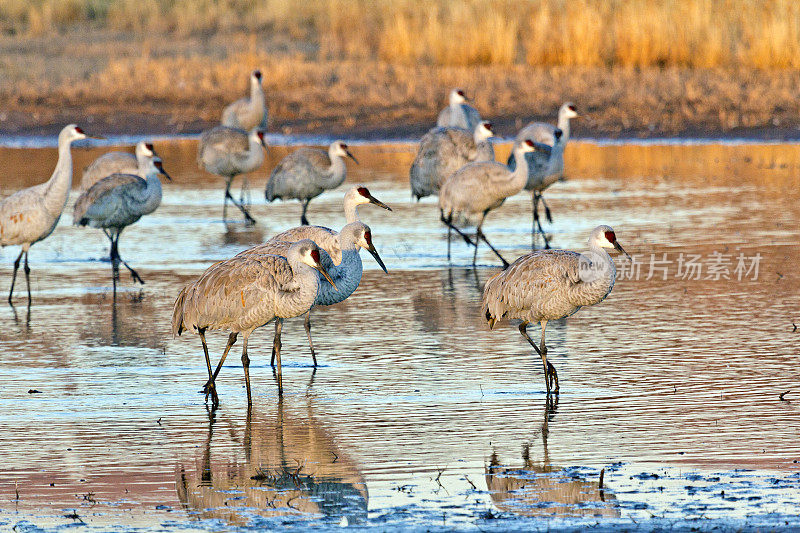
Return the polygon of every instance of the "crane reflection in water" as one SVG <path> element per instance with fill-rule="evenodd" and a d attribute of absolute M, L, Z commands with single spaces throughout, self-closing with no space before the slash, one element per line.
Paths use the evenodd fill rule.
<path fill-rule="evenodd" d="M 335 439 L 313 416 L 311 404 L 296 408 L 285 407 L 286 400 L 280 399 L 272 414 L 248 409 L 244 431 L 229 428 L 232 422 L 219 418 L 215 410 L 209 410 L 208 433 L 198 457 L 178 465 L 176 473 L 177 494 L 185 509 L 198 519 L 221 519 L 235 526 L 249 525 L 257 517 L 271 518 L 291 516 L 350 524 L 365 523 L 367 516 L 368 494 L 366 484 L 355 462 L 335 444 Z M 215 431 L 224 427 L 219 445 L 214 444 Z M 230 453 L 230 443 L 225 443 L 225 434 L 231 434 L 234 451 Z"/>
<path fill-rule="evenodd" d="M 542 441 L 543 456 L 541 462 L 535 462 L 531 457 L 532 442 L 525 442 L 522 446 L 522 467 L 505 466 L 494 449 L 485 468 L 485 479 L 493 503 L 499 511 L 530 517 L 557 516 L 595 516 L 607 518 L 615 518 L 621 516 L 616 497 L 598 481 L 589 481 L 578 476 L 573 472 L 552 464 L 548 450 L 549 422 L 554 418 L 558 404 L 558 395 L 547 395 L 543 422 L 539 431 Z"/>

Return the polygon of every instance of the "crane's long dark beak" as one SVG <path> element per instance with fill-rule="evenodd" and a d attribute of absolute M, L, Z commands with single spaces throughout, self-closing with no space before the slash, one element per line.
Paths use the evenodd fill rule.
<path fill-rule="evenodd" d="M 323 276 L 334 288 L 338 292 L 338 288 L 330 276 L 327 272 L 322 266 L 321 264 L 317 264 L 316 268 Z"/>
<path fill-rule="evenodd" d="M 618 242 L 619 241 L 615 241 L 613 244 L 615 249 L 622 253 L 626 255 L 631 262 L 633 262 L 633 260 L 630 255 L 626 252 Z"/>
<path fill-rule="evenodd" d="M 358 160 L 357 160 L 351 152 L 347 149 L 345 149 L 345 151 L 348 157 L 349 157 L 357 164 L 359 164 Z"/>
<path fill-rule="evenodd" d="M 376 198 L 370 194 L 368 200 L 369 198 L 369 202 L 373 204 L 383 208 L 387 210 L 392 211 L 392 209 L 387 205 Z"/>
<path fill-rule="evenodd" d="M 172 179 L 169 175 L 163 168 L 162 162 L 160 161 L 154 161 L 154 166 L 158 169 L 161 174 L 167 178 L 167 180 L 172 181 Z"/>
<path fill-rule="evenodd" d="M 99 135 L 88 134 L 84 133 L 87 137 L 88 138 L 102 140 L 106 140 L 106 137 Z"/>
<path fill-rule="evenodd" d="M 371 241 L 367 249 L 377 262 L 384 272 L 388 274 L 388 271 L 378 253 Z"/>

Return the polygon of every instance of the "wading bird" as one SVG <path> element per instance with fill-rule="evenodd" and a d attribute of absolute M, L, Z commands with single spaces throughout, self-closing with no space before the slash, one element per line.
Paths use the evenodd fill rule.
<path fill-rule="evenodd" d="M 600 225 L 592 231 L 588 240 L 589 252 L 584 254 L 563 250 L 539 250 L 520 257 L 512 265 L 489 280 L 484 287 L 481 312 L 491 328 L 502 318 L 523 320 L 519 327 L 520 332 L 542 358 L 547 392 L 559 392 L 558 376 L 554 366 L 547 359 L 545 332 L 547 322 L 571 316 L 582 307 L 596 304 L 604 300 L 613 289 L 616 275 L 615 264 L 606 249 L 613 248 L 629 257 L 618 242 L 614 231 L 610 226 Z M 527 327 L 532 323 L 541 323 L 541 342 L 538 348 L 527 332 Z"/>
<path fill-rule="evenodd" d="M 561 129 L 556 129 L 554 133 L 555 144 L 551 146 L 546 144 L 536 143 L 537 151 L 526 155 L 529 172 L 528 181 L 525 186 L 525 190 L 531 191 L 532 199 L 532 227 L 531 231 L 532 241 L 532 249 L 535 245 L 535 236 L 540 233 L 544 241 L 544 248 L 549 249 L 549 241 L 542 228 L 538 210 L 539 200 L 545 205 L 545 212 L 548 222 L 552 223 L 550 210 L 544 202 L 542 195 L 543 191 L 551 185 L 562 178 L 562 172 L 557 169 L 563 170 L 563 163 L 564 143 Z M 508 161 L 509 168 L 515 168 L 516 163 L 513 152 Z M 516 144 L 523 141 L 517 141 Z"/>
<path fill-rule="evenodd" d="M 557 150 L 561 152 L 554 156 L 548 174 L 544 176 L 544 180 L 553 182 L 563 178 L 564 170 L 563 150 L 570 138 L 571 131 L 570 120 L 579 117 L 575 104 L 566 101 L 559 109 L 557 122 L 556 126 L 542 122 L 531 122 L 520 130 L 515 139 L 515 145 L 527 139 L 531 139 L 535 142 L 547 145 Z M 548 222 L 553 223 L 549 208 L 540 194 L 533 194 L 534 216 L 541 232 L 541 226 L 538 222 L 538 201 L 542 202 Z M 514 161 L 513 151 L 508 163 L 513 169 Z M 559 141 L 556 132 L 560 130 L 562 133 Z M 545 237 L 545 248 L 550 245 Z M 525 188 L 534 192 L 534 188 Z"/>
<path fill-rule="evenodd" d="M 466 165 L 444 181 L 439 194 L 440 219 L 448 226 L 448 261 L 450 257 L 451 230 L 455 230 L 469 244 L 475 247 L 472 265 L 476 263 L 479 240 L 483 239 L 487 246 L 502 260 L 504 267 L 509 264 L 491 244 L 482 232 L 482 225 L 487 214 L 501 205 L 507 197 L 515 195 L 523 188 L 528 178 L 527 160 L 523 155 L 537 149 L 533 141 L 525 140 L 515 151 L 520 162 L 515 170 L 509 169 L 506 165 L 496 162 L 474 162 Z M 478 217 L 474 244 L 453 222 L 458 219 L 471 220 Z"/>
<path fill-rule="evenodd" d="M 110 241 L 110 257 L 113 267 L 115 282 L 118 271 L 118 266 L 120 262 L 129 270 L 134 281 L 145 284 L 138 273 L 121 258 L 118 248 L 118 242 L 122 231 L 128 226 L 133 224 L 143 216 L 154 212 L 160 205 L 162 198 L 162 189 L 159 173 L 171 181 L 170 177 L 164 170 L 160 158 L 154 158 L 149 161 L 145 180 L 137 175 L 117 173 L 100 180 L 83 193 L 76 201 L 73 213 L 73 225 L 101 228 Z"/>
<path fill-rule="evenodd" d="M 302 202 L 303 206 L 301 221 L 302 226 L 309 224 L 306 215 L 309 202 L 327 190 L 337 188 L 344 182 L 346 175 L 346 167 L 344 158 L 348 157 L 358 164 L 357 160 L 349 150 L 347 145 L 342 141 L 336 141 L 331 143 L 327 151 L 310 148 L 301 148 L 284 157 L 272 172 L 266 185 L 265 196 L 267 201 L 271 202 L 277 199 L 296 199 Z"/>
<path fill-rule="evenodd" d="M 174 335 L 179 335 L 186 330 L 198 331 L 203 346 L 209 377 L 205 387 L 206 397 L 211 394 L 213 406 L 219 404 L 215 380 L 231 348 L 239 334 L 243 335 L 242 361 L 247 389 L 248 405 L 252 404 L 249 374 L 248 339 L 255 329 L 276 320 L 276 329 L 272 352 L 276 355 L 279 395 L 282 395 L 282 384 L 280 352 L 282 320 L 304 314 L 314 305 L 319 289 L 318 271 L 333 285 L 332 280 L 321 264 L 320 250 L 312 240 L 304 239 L 293 244 L 288 250 L 285 257 L 270 254 L 237 256 L 212 265 L 194 282 L 186 286 L 177 297 L 173 310 L 172 329 Z M 231 332 L 226 347 L 214 372 L 212 371 L 205 335 L 207 329 L 219 329 Z"/>
<path fill-rule="evenodd" d="M 324 251 L 321 256 L 321 263 L 335 283 L 335 287 L 320 278 L 320 287 L 314 305 L 328 306 L 344 301 L 358 288 L 362 275 L 362 263 L 359 253 L 361 248 L 366 249 L 375 259 L 384 272 L 388 273 L 386 268 L 372 242 L 371 230 L 367 225 L 357 221 L 346 224 L 332 239 L 333 232 L 327 228 L 312 226 L 304 226 L 299 229 L 312 230 L 305 232 L 306 238 L 316 241 L 317 237 L 328 245 L 319 244 L 320 249 Z M 238 255 L 267 254 L 285 255 L 297 234 L 291 231 L 276 236 L 265 243 L 243 251 Z M 311 335 L 310 308 L 305 317 L 305 326 L 314 367 L 318 366 Z"/>
<path fill-rule="evenodd" d="M 11 305 L 16 276 L 24 253 L 24 269 L 28 293 L 28 302 L 31 303 L 28 255 L 31 245 L 48 237 L 55 228 L 66 204 L 72 181 L 72 160 L 70 148 L 72 142 L 90 137 L 78 126 L 71 124 L 62 129 L 58 137 L 58 161 L 50 179 L 44 183 L 18 191 L 0 202 L 0 246 L 21 245 L 21 251 L 14 264 L 14 269 L 8 301 Z"/>
<path fill-rule="evenodd" d="M 150 162 L 154 157 L 158 157 L 151 142 L 140 141 L 135 148 L 135 155 L 127 152 L 113 151 L 100 156 L 84 169 L 79 190 L 84 191 L 88 189 L 98 181 L 113 174 L 132 174 L 145 178 Z"/>
<path fill-rule="evenodd" d="M 217 126 L 202 133 L 199 141 L 197 161 L 199 166 L 209 172 L 224 177 L 226 184 L 223 212 L 223 220 L 226 216 L 228 199 L 241 210 L 248 223 L 255 223 L 255 221 L 241 201 L 236 203 L 230 192 L 230 187 L 235 176 L 251 172 L 259 168 L 265 159 L 263 149 L 267 149 L 264 139 L 264 132 L 255 128 L 248 133 L 244 130 L 222 126 Z"/>
<path fill-rule="evenodd" d="M 479 112 L 473 107 L 467 103 L 467 99 L 462 89 L 453 89 L 449 95 L 449 105 L 440 111 L 437 121 L 437 126 L 442 127 L 456 127 L 464 129 L 468 131 L 472 132 L 481 120 Z"/>
<path fill-rule="evenodd" d="M 494 136 L 491 122 L 481 121 L 472 132 L 461 128 L 445 127 L 438 127 L 431 130 L 422 137 L 418 152 L 409 171 L 412 197 L 418 200 L 426 196 L 438 194 L 442 182 L 463 166 L 474 161 L 493 161 L 495 157 L 494 150 L 489 138 Z"/>
<path fill-rule="evenodd" d="M 250 96 L 239 99 L 225 107 L 222 114 L 221 125 L 232 128 L 241 129 L 247 131 L 257 128 L 263 131 L 267 131 L 268 119 L 268 111 L 265 102 L 265 94 L 262 85 L 262 73 L 258 70 L 254 70 L 249 77 L 250 89 Z"/>

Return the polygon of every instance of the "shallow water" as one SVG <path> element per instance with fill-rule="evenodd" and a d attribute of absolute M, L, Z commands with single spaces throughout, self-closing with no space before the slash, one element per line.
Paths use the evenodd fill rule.
<path fill-rule="evenodd" d="M 797 247 L 800 153 L 795 145 L 657 145 L 577 143 L 567 151 L 568 181 L 554 185 L 546 195 L 555 219 L 550 229 L 554 246 L 580 250 L 591 227 L 608 222 L 638 266 L 618 260 L 625 272 L 606 301 L 547 328 L 550 358 L 559 371 L 562 392 L 556 403 L 547 401 L 540 366 L 513 324 L 503 323 L 490 332 L 478 312 L 482 284 L 498 270 L 496 259 L 483 248 L 477 269 L 470 268 L 471 250 L 456 240 L 449 268 L 434 198 L 411 204 L 406 178 L 414 146 L 398 143 L 355 147 L 361 165 L 349 167 L 348 183 L 363 183 L 394 212 L 363 206 L 360 211 L 390 272 L 387 277 L 365 253 L 362 286 L 347 302 L 314 312 L 314 336 L 322 367 L 312 370 L 301 321 L 288 321 L 283 333 L 284 399 L 279 402 L 270 366 L 271 327 L 256 332 L 249 345 L 255 406 L 248 414 L 239 358 L 231 356 L 220 377 L 221 408 L 209 414 L 199 390 L 206 379 L 198 337 L 171 338 L 169 324 L 173 300 L 181 286 L 206 267 L 299 222 L 298 203 L 264 205 L 262 198 L 267 169 L 292 148 L 274 146 L 263 170 L 249 177 L 256 227 L 221 222 L 221 180 L 196 170 L 193 140 L 177 139 L 156 145 L 175 181 L 166 185 L 163 206 L 122 234 L 120 252 L 147 281 L 144 287 L 133 286 L 126 272 L 114 297 L 104 236 L 99 231 L 72 227 L 69 207 L 55 233 L 31 249 L 33 305 L 28 312 L 20 292 L 15 307 L 0 308 L 3 372 L 0 376 L 0 529 L 184 530 L 222 530 L 239 527 L 339 528 L 343 523 L 377 529 L 514 529 L 698 527 L 800 528 L 800 371 L 798 367 Z M 483 230 L 509 260 L 529 250 L 530 198 L 520 194 L 489 216 Z M 43 180 L 53 168 L 54 149 L 0 149 L 0 195 Z M 343 187 L 311 202 L 310 221 L 340 227 Z M 701 279 L 684 279 L 677 269 L 680 256 L 700 255 Z M 16 248 L 3 251 L 0 276 L 7 288 Z M 105 149 L 76 149 L 76 170 Z M 739 253 L 748 268 L 759 253 L 758 274 L 736 271 Z M 719 253 L 729 280 L 708 270 Z M 225 335 L 210 335 L 211 350 L 221 352 Z"/>

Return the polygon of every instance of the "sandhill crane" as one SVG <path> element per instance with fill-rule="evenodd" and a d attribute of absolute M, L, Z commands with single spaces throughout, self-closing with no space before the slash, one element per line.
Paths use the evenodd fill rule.
<path fill-rule="evenodd" d="M 453 89 L 449 95 L 449 106 L 440 111 L 437 121 L 437 126 L 442 127 L 457 127 L 465 129 L 472 132 L 481 120 L 479 112 L 473 107 L 466 102 L 468 101 L 462 89 Z"/>
<path fill-rule="evenodd" d="M 528 181 L 525 186 L 525 190 L 531 191 L 532 197 L 532 247 L 535 246 L 535 236 L 537 232 L 541 234 L 544 241 L 544 247 L 549 249 L 549 241 L 542 228 L 538 211 L 538 205 L 540 200 L 544 203 L 542 194 L 545 189 L 562 178 L 563 172 L 563 156 L 565 144 L 561 130 L 557 128 L 554 132 L 555 144 L 551 145 L 535 143 L 539 149 L 535 152 L 526 156 L 528 164 L 529 174 Z M 513 151 L 508 160 L 508 168 L 515 168 L 516 163 Z M 552 223 L 550 209 L 544 204 L 547 221 Z M 524 139 L 515 140 L 515 145 L 521 143 Z"/>
<path fill-rule="evenodd" d="M 320 263 L 320 250 L 312 240 L 304 239 L 293 244 L 288 250 L 285 257 L 270 254 L 237 256 L 212 265 L 194 282 L 186 286 L 177 297 L 173 310 L 172 329 L 174 335 L 179 335 L 186 330 L 196 330 L 201 338 L 209 376 L 205 388 L 207 397 L 211 393 L 213 405 L 219 404 L 214 381 L 239 334 L 243 335 L 242 361 L 247 389 L 248 405 L 252 404 L 249 374 L 248 339 L 254 330 L 275 320 L 276 330 L 272 352 L 276 354 L 279 395 L 282 395 L 280 352 L 281 342 L 280 338 L 283 320 L 304 314 L 312 307 L 317 296 L 319 285 L 317 270 L 333 285 L 333 281 Z M 228 342 L 215 371 L 212 372 L 205 336 L 206 329 L 220 329 L 230 331 Z"/>
<path fill-rule="evenodd" d="M 460 168 L 471 161 L 493 161 L 495 157 L 493 147 L 489 139 L 494 136 L 491 122 L 481 120 L 472 133 L 461 128 L 445 127 L 438 127 L 431 130 L 422 137 L 418 152 L 409 171 L 412 197 L 418 200 L 426 196 L 438 194 L 442 182 Z"/>
<path fill-rule="evenodd" d="M 135 155 L 127 152 L 113 151 L 100 156 L 84 169 L 79 190 L 84 191 L 88 189 L 98 181 L 113 174 L 133 174 L 145 178 L 150 160 L 157 156 L 152 143 L 141 141 L 135 146 Z"/>
<path fill-rule="evenodd" d="M 365 224 L 358 221 L 347 223 L 337 235 L 327 228 L 312 226 L 301 226 L 307 232 L 297 232 L 289 231 L 275 236 L 267 242 L 244 251 L 238 255 L 269 254 L 284 255 L 299 234 L 304 234 L 306 238 L 325 244 L 318 244 L 323 251 L 321 263 L 335 283 L 335 290 L 331 285 L 320 279 L 320 288 L 314 305 L 328 306 L 344 301 L 358 288 L 362 275 L 362 264 L 359 252 L 361 248 L 366 249 L 375 259 L 385 273 L 387 270 L 372 242 L 371 229 Z M 318 366 L 311 335 L 310 310 L 305 314 L 305 326 L 314 367 Z"/>
<path fill-rule="evenodd" d="M 347 145 L 342 141 L 336 141 L 331 143 L 327 151 L 309 148 L 301 148 L 284 157 L 272 172 L 265 189 L 266 201 L 271 202 L 277 199 L 299 199 L 303 204 L 301 220 L 301 225 L 308 225 L 306 213 L 310 200 L 327 190 L 337 188 L 344 182 L 346 174 L 346 167 L 344 158 L 348 157 L 358 164 L 357 160 L 349 150 Z"/>
<path fill-rule="evenodd" d="M 130 272 L 134 281 L 145 284 L 140 275 L 122 259 L 118 250 L 118 242 L 122 231 L 145 215 L 154 212 L 162 201 L 162 188 L 159 173 L 172 180 L 165 171 L 160 158 L 152 158 L 149 163 L 145 179 L 133 174 L 116 173 L 100 180 L 83 193 L 76 201 L 73 213 L 73 224 L 101 228 L 110 241 L 110 259 L 114 267 L 114 280 L 120 261 Z"/>
<path fill-rule="evenodd" d="M 242 211 L 248 223 L 256 223 L 246 208 L 241 202 L 236 202 L 229 192 L 233 178 L 238 175 L 254 171 L 260 167 L 264 160 L 264 153 L 262 149 L 267 149 L 264 139 L 263 130 L 253 129 L 249 133 L 244 130 L 222 126 L 217 126 L 202 133 L 199 141 L 197 161 L 199 166 L 209 172 L 223 177 L 226 181 L 226 186 L 223 211 L 223 218 L 226 218 L 227 205 L 228 199 Z"/>
<path fill-rule="evenodd" d="M 532 122 L 521 129 L 517 136 L 517 140 L 522 140 L 529 138 L 536 142 L 547 144 L 551 146 L 555 145 L 555 133 L 556 129 L 560 129 L 563 133 L 563 140 L 566 145 L 570 138 L 570 119 L 579 117 L 576 107 L 572 102 L 565 102 L 559 109 L 557 123 L 556 127 L 548 123 L 538 122 Z"/>
<path fill-rule="evenodd" d="M 571 316 L 582 307 L 596 304 L 604 300 L 613 288 L 616 276 L 615 264 L 606 250 L 612 247 L 630 258 L 618 242 L 614 231 L 610 226 L 602 225 L 593 229 L 588 240 L 589 252 L 584 254 L 563 250 L 539 250 L 520 257 L 512 265 L 489 280 L 484 287 L 482 302 L 482 314 L 488 322 L 491 330 L 497 321 L 503 318 L 523 320 L 519 327 L 520 332 L 542 358 L 547 392 L 559 392 L 557 372 L 546 356 L 545 331 L 547 322 Z M 536 345 L 526 331 L 530 323 L 540 323 L 542 332 L 540 346 Z"/>
<path fill-rule="evenodd" d="M 258 128 L 266 132 L 268 123 L 268 112 L 265 102 L 265 94 L 262 85 L 262 74 L 258 69 L 251 73 L 249 78 L 250 88 L 250 96 L 239 99 L 225 107 L 222 114 L 221 125 L 233 128 L 241 129 L 247 131 Z"/>
<path fill-rule="evenodd" d="M 31 296 L 29 275 L 28 254 L 31 245 L 48 237 L 55 228 L 66 204 L 72 181 L 72 159 L 70 150 L 71 142 L 91 137 L 75 124 L 70 124 L 62 129 L 58 137 L 58 161 L 50 179 L 44 183 L 18 191 L 0 202 L 0 246 L 21 245 L 21 251 L 14 264 L 14 269 L 8 301 L 11 305 L 16 277 L 23 254 L 25 255 L 24 268 L 28 293 L 28 303 L 31 304 Z"/>
<path fill-rule="evenodd" d="M 537 149 L 533 141 L 527 140 L 515 149 L 520 164 L 513 171 L 503 164 L 496 162 L 475 162 L 467 164 L 444 181 L 439 194 L 440 219 L 448 226 L 448 259 L 450 259 L 450 246 L 451 230 L 455 230 L 468 243 L 475 246 L 473 265 L 476 263 L 479 240 L 482 239 L 501 260 L 506 267 L 508 263 L 491 244 L 482 232 L 482 225 L 487 214 L 501 205 L 507 197 L 512 196 L 522 190 L 528 178 L 527 160 L 523 155 Z M 477 217 L 481 217 L 476 228 L 475 243 L 453 224 L 455 219 L 464 219 L 468 221 Z"/>
<path fill-rule="evenodd" d="M 560 141 L 561 145 L 561 156 L 553 159 L 553 163 L 546 179 L 552 179 L 557 180 L 563 177 L 564 170 L 563 149 L 570 138 L 571 129 L 569 120 L 579 117 L 576 107 L 572 102 L 566 102 L 559 108 L 557 126 L 541 122 L 531 122 L 519 131 L 515 140 L 515 144 L 521 142 L 526 138 L 555 148 L 558 142 L 556 133 L 559 129 L 562 133 Z M 547 221 L 553 223 L 549 208 L 539 193 L 538 197 L 535 193 L 533 197 L 535 204 L 539 200 L 544 204 Z M 538 204 L 534 208 L 534 215 L 537 219 L 538 225 Z M 545 237 L 545 248 L 550 245 Z M 513 164 L 509 159 L 509 165 Z M 541 232 L 541 224 L 538 228 Z"/>

